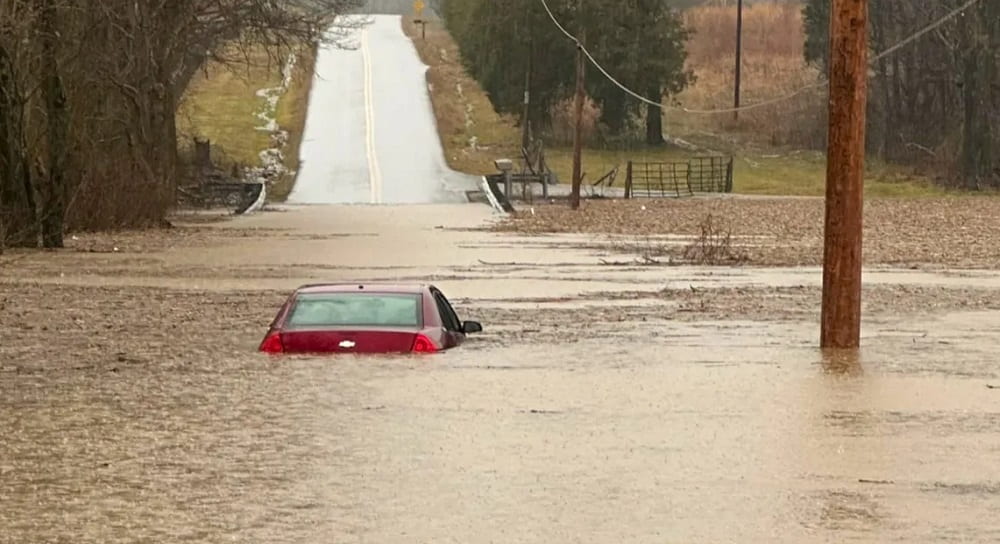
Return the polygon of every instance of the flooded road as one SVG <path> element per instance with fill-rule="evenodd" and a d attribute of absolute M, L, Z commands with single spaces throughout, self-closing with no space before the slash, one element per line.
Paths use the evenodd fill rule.
<path fill-rule="evenodd" d="M 750 346 L 725 338 L 721 347 L 661 345 L 622 349 L 588 341 L 568 347 L 513 347 L 451 354 L 428 360 L 269 361 L 250 356 L 183 371 L 144 367 L 110 372 L 58 370 L 32 375 L 4 375 L 0 416 L 9 424 L 0 445 L 3 542 L 59 541 L 72 534 L 74 542 L 247 542 L 665 542 L 995 541 L 999 536 L 1000 481 L 995 473 L 1000 431 L 996 394 L 979 379 L 894 372 L 878 348 L 865 354 L 862 366 L 825 362 L 810 349 Z M 906 350 L 916 367 L 932 368 L 941 363 L 921 350 Z M 959 369 L 986 363 L 950 356 L 948 364 Z"/>
<path fill-rule="evenodd" d="M 313 207 L 272 213 L 152 239 L 80 240 L 92 249 L 113 243 L 119 252 L 83 251 L 25 257 L 3 268 L 0 368 L 0 542 L 650 542 L 991 542 L 1000 539 L 1000 375 L 994 354 L 1000 327 L 995 280 L 990 273 L 874 271 L 860 356 L 822 356 L 816 346 L 815 270 L 657 268 L 601 265 L 602 253 L 553 236 L 564 248 L 478 230 L 491 215 L 480 205 L 411 208 Z M 252 353 L 283 294 L 303 280 L 372 277 L 433 280 L 455 299 L 462 317 L 483 319 L 488 331 L 460 350 L 425 358 L 274 360 Z"/>

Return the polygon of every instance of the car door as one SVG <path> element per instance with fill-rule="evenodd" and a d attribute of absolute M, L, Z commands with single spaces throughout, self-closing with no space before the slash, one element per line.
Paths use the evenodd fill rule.
<path fill-rule="evenodd" d="M 433 289 L 432 292 L 440 315 L 446 331 L 447 344 L 446 348 L 454 347 L 462 343 L 465 338 L 460 321 L 456 313 L 444 295 L 438 289 Z"/>

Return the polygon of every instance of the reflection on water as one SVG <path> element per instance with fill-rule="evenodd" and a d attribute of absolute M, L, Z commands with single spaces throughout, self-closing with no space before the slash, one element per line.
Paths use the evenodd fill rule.
<path fill-rule="evenodd" d="M 828 374 L 836 376 L 858 376 L 863 373 L 862 360 L 862 354 L 861 350 L 853 349 L 825 349 L 821 351 L 823 369 Z"/>
<path fill-rule="evenodd" d="M 203 360 L 165 370 L 139 364 L 109 370 L 53 368 L 29 374 L 6 372 L 0 377 L 0 542 L 458 542 L 792 542 L 994 540 L 1000 535 L 997 455 L 1000 450 L 1000 398 L 978 378 L 951 377 L 947 369 L 987 368 L 976 352 L 941 354 L 889 345 L 865 350 L 861 359 L 732 340 L 715 347 L 691 340 L 685 345 L 607 345 L 596 340 L 549 347 L 485 347 L 418 359 L 273 360 L 256 356 Z M 918 372 L 900 372 L 893 354 L 904 354 Z"/>

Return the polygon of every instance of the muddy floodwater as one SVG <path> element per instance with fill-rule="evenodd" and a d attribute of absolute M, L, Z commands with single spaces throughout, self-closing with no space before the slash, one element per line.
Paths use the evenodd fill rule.
<path fill-rule="evenodd" d="M 855 356 L 817 351 L 819 270 L 606 265 L 617 257 L 573 236 L 526 238 L 486 231 L 490 210 L 473 204 L 406 208 L 338 206 L 291 208 L 218 224 L 187 226 L 165 233 L 82 236 L 64 253 L 4 256 L 0 300 L 0 542 L 372 542 L 594 542 L 1000 542 L 1000 281 L 992 271 L 867 270 L 864 348 Z M 421 358 L 271 359 L 253 352 L 285 292 L 305 281 L 359 279 L 433 281 L 454 299 L 461 317 L 482 320 L 487 330 L 458 351 Z"/>

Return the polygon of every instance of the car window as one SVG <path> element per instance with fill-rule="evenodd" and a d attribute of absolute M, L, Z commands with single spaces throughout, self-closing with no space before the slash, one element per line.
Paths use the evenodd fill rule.
<path fill-rule="evenodd" d="M 422 327 L 420 295 L 371 293 L 311 293 L 300 295 L 296 300 L 287 321 L 287 327 L 350 326 Z"/>
<path fill-rule="evenodd" d="M 438 308 L 446 329 L 452 331 L 461 331 L 461 323 L 457 315 L 443 294 L 438 291 L 434 291 L 434 295 Z"/>

